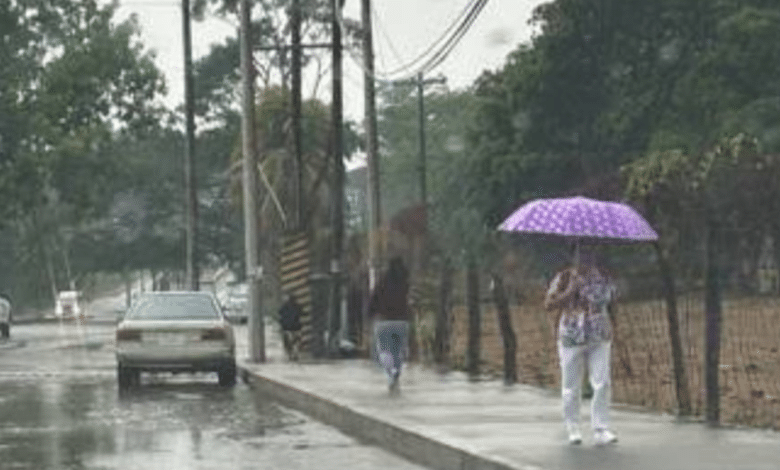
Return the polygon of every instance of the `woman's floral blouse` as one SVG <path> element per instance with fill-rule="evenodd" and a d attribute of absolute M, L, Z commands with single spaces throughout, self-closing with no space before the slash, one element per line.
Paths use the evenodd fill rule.
<path fill-rule="evenodd" d="M 590 276 L 581 278 L 583 283 L 577 295 L 586 302 L 574 302 L 570 305 L 563 307 L 564 311 L 559 323 L 558 330 L 559 341 L 566 347 L 577 346 L 597 342 L 612 341 L 612 328 L 607 307 L 616 297 L 617 289 L 610 279 L 599 274 Z M 558 273 L 551 283 L 547 293 L 550 294 L 564 288 L 561 284 L 564 273 Z M 587 305 L 587 307 L 574 307 L 574 305 Z"/>

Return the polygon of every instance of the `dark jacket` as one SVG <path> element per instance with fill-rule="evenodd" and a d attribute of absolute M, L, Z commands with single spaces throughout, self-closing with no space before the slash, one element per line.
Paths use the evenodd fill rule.
<path fill-rule="evenodd" d="M 383 320 L 410 320 L 410 310 L 408 304 L 408 298 L 409 286 L 408 282 L 393 282 L 389 279 L 385 278 L 378 283 L 373 292 L 370 300 L 368 312 L 371 317 Z"/>
<path fill-rule="evenodd" d="M 282 330 L 287 331 L 297 331 L 301 329 L 301 324 L 300 319 L 303 313 L 301 308 L 294 299 L 290 299 L 281 306 L 279 313 L 279 319 Z"/>

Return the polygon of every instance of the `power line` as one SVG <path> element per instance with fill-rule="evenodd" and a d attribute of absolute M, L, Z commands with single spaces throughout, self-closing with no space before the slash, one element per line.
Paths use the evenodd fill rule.
<path fill-rule="evenodd" d="M 449 55 L 455 48 L 475 22 L 479 15 L 483 10 L 489 0 L 478 0 L 478 2 L 461 25 L 460 24 L 455 33 L 441 49 L 422 67 L 421 73 L 429 72 L 445 61 Z"/>
<path fill-rule="evenodd" d="M 387 72 L 387 75 L 394 75 L 410 69 L 417 63 L 424 59 L 427 56 L 443 41 L 445 41 L 452 30 L 459 26 L 475 7 L 477 3 L 484 0 L 470 0 L 469 2 L 454 21 L 444 30 L 445 31 L 421 53 L 417 57 L 398 68 Z"/>
<path fill-rule="evenodd" d="M 420 56 L 409 63 L 392 71 L 384 73 L 367 73 L 373 80 L 383 82 L 411 79 L 420 74 L 426 74 L 444 62 L 472 26 L 486 5 L 489 0 L 471 0 L 459 17 L 445 32 L 442 36 L 426 49 Z M 449 33 L 445 40 L 444 44 L 430 56 L 424 64 L 415 70 L 411 70 L 410 66 L 426 56 Z M 367 72 L 361 58 L 357 58 L 352 50 L 347 50 L 350 57 L 365 73 Z M 408 70 L 408 74 L 397 80 L 392 80 L 392 76 Z M 338 15 L 339 23 L 343 26 L 343 18 L 340 9 Z"/>
<path fill-rule="evenodd" d="M 386 30 L 382 24 L 379 16 L 374 8 L 372 8 L 373 16 L 378 28 L 381 32 L 383 36 L 388 44 L 391 51 L 395 57 L 398 63 L 404 63 L 398 51 L 395 47 Z"/>

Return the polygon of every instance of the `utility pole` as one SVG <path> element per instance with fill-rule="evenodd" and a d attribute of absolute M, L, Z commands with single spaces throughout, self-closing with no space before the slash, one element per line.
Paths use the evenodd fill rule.
<path fill-rule="evenodd" d="M 340 319 L 342 338 L 346 331 L 347 319 L 342 305 L 343 299 L 343 279 L 344 227 L 344 191 L 345 171 L 343 157 L 343 116 L 342 59 L 342 39 L 340 21 L 340 10 L 345 0 L 331 0 L 333 17 L 332 22 L 332 110 L 333 154 L 334 174 L 332 196 L 333 257 L 331 264 L 331 273 L 333 285 L 331 316 L 329 323 L 329 338 L 336 338 L 335 319 Z"/>
<path fill-rule="evenodd" d="M 375 96 L 374 59 L 372 37 L 371 10 L 370 0 L 361 0 L 363 36 L 364 77 L 365 114 L 368 185 L 368 202 L 370 216 L 368 233 L 369 269 L 369 280 L 371 290 L 375 286 L 377 279 L 377 272 L 381 255 L 379 233 L 381 226 L 381 212 L 379 180 L 379 169 Z"/>
<path fill-rule="evenodd" d="M 420 198 L 422 206 L 426 209 L 426 218 L 427 216 L 427 188 L 426 165 L 426 151 L 425 128 L 424 88 L 423 77 L 423 72 L 419 72 L 417 79 L 419 131 L 419 144 L 420 160 L 419 164 L 420 178 Z"/>
<path fill-rule="evenodd" d="M 194 136 L 195 132 L 194 115 L 194 103 L 192 77 L 192 61 L 190 19 L 190 0 L 182 0 L 182 9 L 184 56 L 184 81 L 186 128 L 185 151 L 185 171 L 186 213 L 186 281 L 188 290 L 199 290 L 199 271 L 197 261 L 197 230 L 198 218 L 197 189 L 194 152 Z"/>
<path fill-rule="evenodd" d="M 424 101 L 424 86 L 430 84 L 442 84 L 446 83 L 446 78 L 442 76 L 425 80 L 421 71 L 416 78 L 418 97 L 419 139 L 419 144 L 420 160 L 419 164 L 420 178 L 420 195 L 421 203 L 427 211 L 427 187 L 426 142 L 426 125 Z"/>
<path fill-rule="evenodd" d="M 253 78 L 249 0 L 240 0 L 240 61 L 242 76 L 242 140 L 243 162 L 243 190 L 245 237 L 245 254 L 248 285 L 248 297 L 250 360 L 254 362 L 265 362 L 265 337 L 264 320 L 260 306 L 261 302 L 260 285 L 261 272 L 258 266 L 258 229 L 256 196 L 257 188 L 257 171 L 255 153 L 257 147 L 256 138 Z"/>
<path fill-rule="evenodd" d="M 301 61 L 302 50 L 301 43 L 301 17 L 300 0 L 291 0 L 291 32 L 292 60 L 291 69 L 292 75 L 291 79 L 292 125 L 293 149 L 295 164 L 295 176 L 292 181 L 293 185 L 292 193 L 294 200 L 294 225 L 297 230 L 303 230 L 303 206 L 304 202 L 303 191 L 303 177 L 302 140 L 301 115 L 302 101 L 301 80 Z"/>

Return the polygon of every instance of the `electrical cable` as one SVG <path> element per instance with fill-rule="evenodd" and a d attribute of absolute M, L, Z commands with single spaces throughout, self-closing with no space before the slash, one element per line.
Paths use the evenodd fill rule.
<path fill-rule="evenodd" d="M 387 30 L 383 26 L 379 17 L 375 9 L 372 8 L 373 17 L 378 29 L 380 29 L 381 33 L 385 40 L 387 42 L 392 53 L 395 57 L 398 63 L 403 63 L 403 60 L 400 55 L 398 51 L 388 35 Z"/>
<path fill-rule="evenodd" d="M 437 55 L 433 57 L 422 67 L 421 72 L 422 73 L 428 72 L 434 69 L 439 65 L 444 62 L 475 22 L 479 15 L 483 10 L 488 1 L 489 0 L 479 0 L 479 2 L 466 20 L 458 29 L 458 30 L 445 47 L 440 50 Z"/>
<path fill-rule="evenodd" d="M 473 0 L 468 7 L 465 15 L 460 15 L 462 18 L 460 23 L 454 23 L 446 30 L 452 34 L 446 39 L 444 44 L 420 67 L 407 75 L 402 79 L 395 80 L 411 79 L 422 73 L 429 72 L 442 63 L 448 57 L 472 26 L 487 4 L 488 0 Z M 366 68 L 362 58 L 357 58 L 352 50 L 347 49 L 347 53 L 363 72 L 374 80 L 380 82 L 387 82 L 396 81 L 391 79 L 391 75 L 408 69 L 408 67 L 400 67 L 389 73 L 370 73 Z M 340 9 L 338 9 L 337 15 L 340 26 L 343 28 L 343 17 Z M 427 51 L 431 50 L 431 46 L 425 50 Z M 434 44 L 441 42 L 437 40 Z"/>
<path fill-rule="evenodd" d="M 458 27 L 469 15 L 473 10 L 476 4 L 483 0 L 470 0 L 454 21 L 445 29 L 443 33 L 422 52 L 416 57 L 402 66 L 387 72 L 386 75 L 395 75 L 411 68 L 427 56 L 443 41 L 449 41 L 448 36 L 452 30 Z"/>

